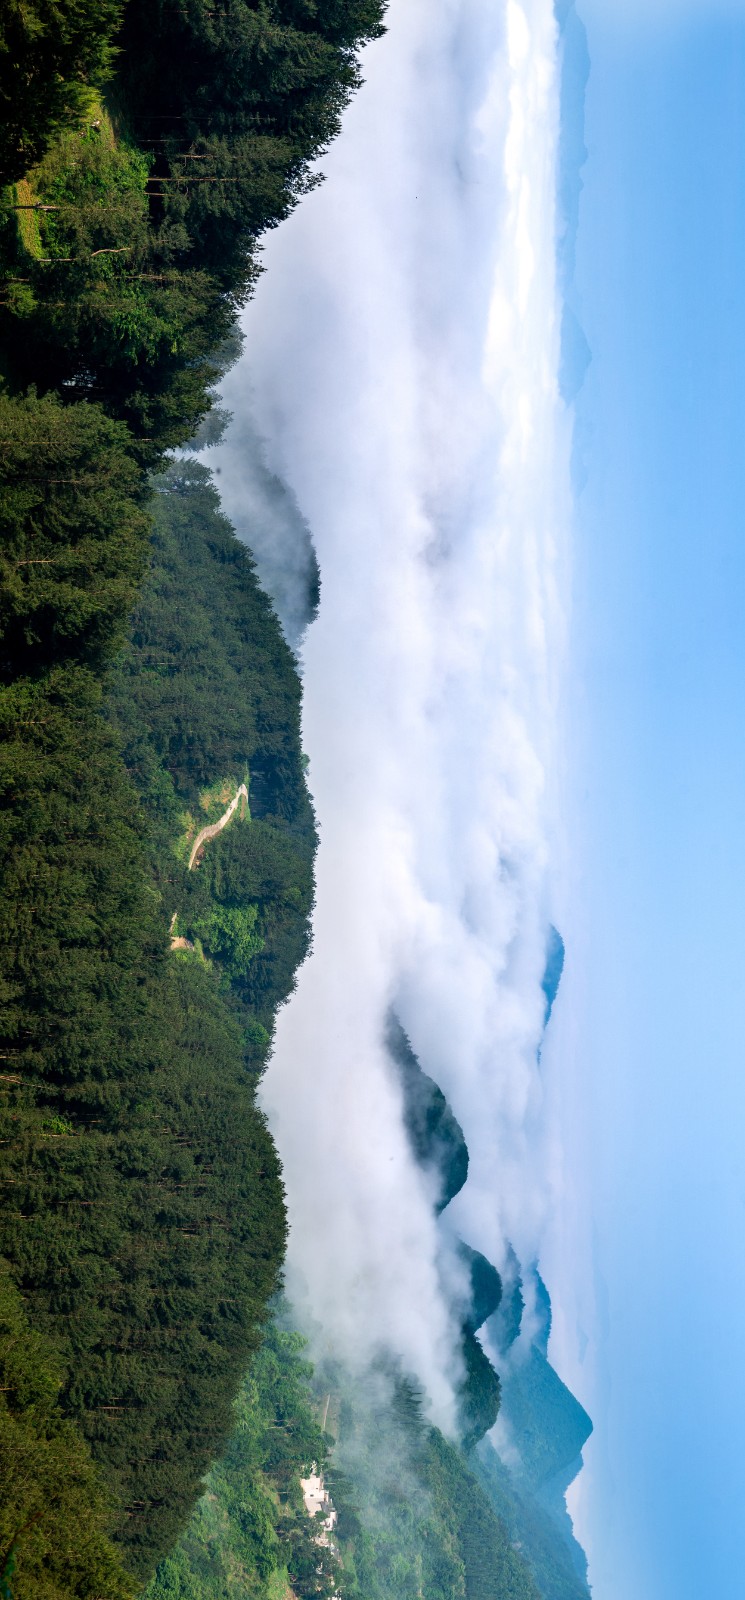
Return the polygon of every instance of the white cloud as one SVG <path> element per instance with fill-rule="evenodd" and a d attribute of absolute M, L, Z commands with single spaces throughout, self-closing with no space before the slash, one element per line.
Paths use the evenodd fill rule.
<path fill-rule="evenodd" d="M 471 1155 L 470 1180 L 452 1210 L 464 1237 L 498 1261 L 507 1238 L 528 1255 L 537 1246 L 547 1199 L 542 1173 L 541 1086 L 535 1060 L 541 1025 L 553 758 L 568 490 L 568 424 L 557 394 L 558 346 L 554 240 L 557 74 L 552 0 L 392 0 L 388 35 L 365 53 L 365 83 L 324 166 L 328 179 L 266 243 L 266 270 L 245 320 L 246 356 L 224 385 L 225 400 L 239 416 L 248 390 L 271 468 L 288 484 L 311 530 L 322 572 L 321 611 L 303 647 L 305 702 L 303 736 L 320 827 L 314 950 L 282 1015 L 264 1094 L 284 1164 L 291 1224 L 289 1266 L 296 1288 L 302 1278 L 311 1310 L 349 1359 L 365 1361 L 385 1342 L 423 1379 L 438 1416 L 447 1423 L 457 1360 L 439 1278 L 438 1239 L 425 1187 L 405 1148 L 399 1094 L 381 1043 L 386 1010 L 394 1002 L 426 1070 L 441 1084 L 464 1128 Z M 224 481 L 240 469 L 233 432 L 219 452 Z"/>
<path fill-rule="evenodd" d="M 227 454 L 209 447 L 204 457 L 205 465 L 217 465 L 222 508 L 231 521 L 239 537 L 251 545 L 259 581 L 272 598 L 285 635 L 293 650 L 297 650 L 311 610 L 316 575 L 310 535 L 291 494 L 266 467 L 264 443 L 257 432 L 253 416 L 250 393 L 241 382 L 239 413 L 234 419 Z M 220 460 L 227 462 L 227 470 L 223 473 Z"/>

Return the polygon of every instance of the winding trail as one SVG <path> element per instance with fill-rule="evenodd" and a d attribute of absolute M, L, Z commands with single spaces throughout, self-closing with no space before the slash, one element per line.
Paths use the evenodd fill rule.
<path fill-rule="evenodd" d="M 245 782 L 240 785 L 235 796 L 218 821 L 202 829 L 197 836 L 192 847 L 189 859 L 188 867 L 191 871 L 196 863 L 199 854 L 205 843 L 218 834 L 229 823 L 242 797 L 248 804 L 248 790 Z"/>

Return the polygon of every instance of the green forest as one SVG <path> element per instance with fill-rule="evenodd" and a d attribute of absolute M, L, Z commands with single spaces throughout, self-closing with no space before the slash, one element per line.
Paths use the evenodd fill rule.
<path fill-rule="evenodd" d="M 279 1160 L 254 1096 L 279 1005 L 307 948 L 315 841 L 299 742 L 300 688 L 292 660 L 245 552 L 221 517 L 208 475 L 197 464 L 171 460 L 211 408 L 214 383 L 239 350 L 235 319 L 258 274 L 261 232 L 284 219 L 312 181 L 307 163 L 326 148 L 358 79 L 357 46 L 382 30 L 379 1 L 145 4 L 129 0 L 10 0 L 0 16 L 0 683 L 1 755 L 0 1160 L 0 1593 L 15 1600 L 134 1596 L 177 1540 L 233 1427 L 235 1398 L 264 1333 L 284 1258 L 285 1220 Z M 243 784 L 251 798 L 189 868 L 188 842 Z"/>
<path fill-rule="evenodd" d="M 234 1431 L 227 1450 L 207 1480 L 206 1491 L 177 1547 L 160 1565 L 142 1600 L 220 1600 L 236 1593 L 248 1600 L 284 1600 L 289 1587 L 298 1600 L 326 1600 L 347 1583 L 339 1553 L 316 1544 L 314 1525 L 304 1509 L 300 1476 L 314 1464 L 323 1471 L 329 1459 L 330 1437 L 323 1431 L 311 1365 L 304 1359 L 303 1340 L 287 1324 L 287 1308 L 279 1303 L 262 1345 L 243 1383 L 236 1403 Z"/>
<path fill-rule="evenodd" d="M 288 1593 L 300 1600 L 470 1600 L 538 1600 L 539 1591 L 463 1452 L 423 1419 L 420 1394 L 398 1373 L 378 1371 L 363 1385 L 332 1362 L 315 1371 L 303 1358 L 302 1341 L 286 1324 L 288 1308 L 281 1304 L 237 1400 L 235 1432 L 227 1451 L 207 1480 L 206 1492 L 176 1550 L 162 1562 L 143 1600 L 229 1600 L 234 1593 L 251 1600 L 284 1600 Z M 331 1546 L 319 1547 L 301 1499 L 301 1477 L 313 1463 L 323 1474 L 338 1517 Z"/>
<path fill-rule="evenodd" d="M 53 1416 L 74 1424 L 86 1456 L 96 1462 L 114 1514 L 107 1521 L 128 1570 L 144 1579 L 174 1541 L 199 1493 L 204 1472 L 230 1431 L 234 1398 L 278 1282 L 284 1243 L 282 1188 L 276 1153 L 253 1097 L 278 1005 L 306 948 L 312 895 L 313 826 L 300 766 L 298 685 L 291 658 L 244 552 L 219 516 L 207 474 L 196 465 L 156 480 L 151 565 L 130 621 L 130 636 L 102 674 L 79 663 L 54 666 L 6 687 L 3 821 L 7 832 L 2 955 L 4 1089 L 2 1250 L 25 1317 L 53 1355 L 59 1375 Z M 180 844 L 216 802 L 203 780 L 211 772 L 229 789 L 247 780 L 253 806 L 207 845 L 192 872 Z M 18 1543 L 13 1595 L 38 1594 L 38 1573 L 57 1537 L 54 1497 Z M 46 1438 L 48 1412 L 29 1411 L 9 1388 L 4 1400 L 16 1424 Z M 8 1546 L 37 1508 L 9 1507 Z M 252 766 L 261 776 L 258 804 L 251 788 Z"/>

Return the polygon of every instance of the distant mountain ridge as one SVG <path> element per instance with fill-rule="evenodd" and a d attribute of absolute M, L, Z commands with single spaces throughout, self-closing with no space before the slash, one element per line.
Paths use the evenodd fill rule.
<path fill-rule="evenodd" d="M 462 1448 L 472 1469 L 529 1568 L 543 1600 L 588 1600 L 587 1561 L 574 1535 L 565 1500 L 566 1491 L 582 1467 L 582 1450 L 593 1428 L 591 1419 L 547 1359 L 552 1315 L 550 1294 L 534 1263 L 522 1265 L 511 1248 L 502 1274 L 480 1253 L 461 1240 L 459 1253 L 469 1272 L 470 1303 L 453 1308 L 461 1323 L 463 1352 L 467 1376 L 461 1391 Z M 439 1086 L 424 1071 L 395 1013 L 390 1013 L 385 1042 L 398 1072 L 404 1098 L 404 1119 L 413 1154 L 423 1170 L 434 1178 L 436 1212 L 441 1214 L 468 1179 L 468 1152 L 465 1136 Z M 546 1027 L 558 995 L 565 959 L 564 942 L 553 925 L 548 930 L 542 987 Z M 530 1345 L 523 1349 L 520 1343 L 527 1297 L 531 1307 Z"/>

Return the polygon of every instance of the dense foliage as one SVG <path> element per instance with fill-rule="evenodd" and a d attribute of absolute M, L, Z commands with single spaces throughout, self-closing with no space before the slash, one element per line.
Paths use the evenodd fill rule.
<path fill-rule="evenodd" d="M 111 1600 L 133 1600 L 134 1587 L 121 1566 L 120 1556 L 106 1534 L 110 1510 L 82 1437 L 57 1403 L 64 1376 L 57 1356 L 29 1326 L 21 1298 L 4 1266 L 0 1271 L 0 1595 L 18 1600 L 55 1600 L 67 1594 L 83 1597 L 104 1593 Z"/>
<path fill-rule="evenodd" d="M 122 0 L 5 0 L 0 15 L 0 185 L 21 176 L 39 159 L 54 134 L 79 122 L 91 103 L 91 87 L 105 82 L 111 71 L 114 38 L 121 20 Z"/>
<path fill-rule="evenodd" d="M 173 1542 L 229 1429 L 232 1402 L 276 1284 L 285 1235 L 278 1159 L 253 1098 L 275 1012 L 307 947 L 314 842 L 298 743 L 299 687 L 275 621 L 198 468 L 182 466 L 158 483 L 153 516 L 145 471 L 190 435 L 211 404 L 213 382 L 235 353 L 234 318 L 258 271 L 257 242 L 313 182 L 307 162 L 324 148 L 357 81 L 356 46 L 380 30 L 379 0 L 330 0 L 322 5 L 140 4 L 132 0 L 9 0 L 0 19 L 0 428 L 3 445 L 0 580 L 1 863 L 0 984 L 0 1248 L 4 1258 L 2 1348 L 8 1362 L 2 1425 L 11 1444 L 0 1557 L 0 1583 L 12 1595 L 121 1597 L 129 1588 L 119 1561 L 143 1576 Z M 190 873 L 188 843 L 224 792 L 249 779 L 252 813 L 214 840 Z M 13 1366 L 20 1317 L 27 1332 L 28 1368 Z M 153 566 L 141 593 L 154 522 Z"/>
<path fill-rule="evenodd" d="M 123 631 L 146 566 L 150 529 L 141 475 L 131 453 L 126 429 L 109 419 L 97 404 L 62 405 L 55 394 L 40 398 L 33 391 L 17 400 L 0 393 L 0 679 L 8 683 L 23 675 L 35 679 L 58 663 L 76 661 L 98 666 Z"/>
<path fill-rule="evenodd" d="M 152 821 L 151 847 L 154 875 L 168 921 L 177 914 L 179 934 L 201 945 L 223 976 L 230 979 L 233 1003 L 246 1033 L 250 1058 L 258 1065 L 266 1052 L 275 1009 L 291 990 L 296 968 L 307 952 L 312 895 L 313 819 L 303 775 L 299 738 L 300 688 L 293 660 L 265 596 L 258 587 L 250 558 L 222 516 L 209 473 L 196 462 L 181 461 L 157 480 L 152 570 L 132 620 L 130 639 L 112 675 L 108 705 L 123 738 L 127 765 Z M 196 871 L 187 870 L 188 850 L 211 801 L 210 783 L 218 778 L 235 787 L 248 777 L 252 825 L 233 825 L 209 843 Z M 180 835 L 186 847 L 179 852 L 172 847 Z"/>
<path fill-rule="evenodd" d="M 338 130 L 341 112 L 360 81 L 356 50 L 361 42 L 381 34 L 383 4 L 378 0 L 225 0 L 218 7 L 204 0 L 185 6 L 175 0 L 129 0 L 124 18 L 120 80 L 123 100 L 138 141 L 153 152 L 153 189 L 157 197 L 156 216 L 163 229 L 184 229 L 184 249 L 195 248 L 225 290 L 238 294 L 251 279 L 253 246 L 260 231 L 284 218 L 311 181 L 307 162 L 325 149 Z"/>
<path fill-rule="evenodd" d="M 564 1527 L 507 1468 L 487 1440 L 480 1445 L 474 1460 L 474 1469 L 491 1503 L 508 1529 L 513 1544 L 518 1544 L 524 1553 L 542 1600 L 590 1600 L 586 1561 L 580 1547 L 571 1536 L 571 1526 L 564 1510 Z"/>
<path fill-rule="evenodd" d="M 7 378 L 15 390 L 57 388 L 68 401 L 93 399 L 128 426 L 142 460 L 153 465 L 162 451 L 188 438 L 208 409 L 219 362 L 214 355 L 257 276 L 259 236 L 284 218 L 318 177 L 309 164 L 327 147 L 359 78 L 357 46 L 382 32 L 383 0 L 290 0 L 223 0 L 220 5 L 125 0 L 120 31 L 115 31 L 119 3 L 92 6 L 89 0 L 36 0 L 36 8 L 11 4 L 6 43 L 10 58 L 26 61 L 26 87 L 19 90 L 26 125 L 12 132 L 5 174 L 22 180 L 0 193 L 0 339 Z M 105 104 L 89 93 L 81 121 L 82 102 L 71 86 L 76 72 L 100 83 L 112 61 L 112 39 L 117 49 Z M 37 75 L 29 42 L 35 31 L 51 50 L 50 63 L 41 49 Z M 47 116 L 44 109 L 55 70 L 61 108 Z M 15 150 L 29 152 L 21 168 Z"/>
<path fill-rule="evenodd" d="M 153 230 L 149 179 L 150 155 L 116 133 L 104 106 L 97 106 L 82 129 L 68 132 L 53 144 L 37 167 L 0 201 L 0 260 L 5 266 L 5 293 L 0 309 L 0 335 L 8 381 L 16 392 L 33 383 L 41 390 L 57 389 L 67 403 L 93 399 L 126 425 L 140 462 L 154 464 L 162 451 L 186 439 L 210 405 L 209 388 L 220 368 L 211 354 L 232 328 L 236 303 L 218 287 L 200 259 L 184 264 L 172 234 Z"/>
<path fill-rule="evenodd" d="M 127 743 L 127 763 L 149 793 L 147 772 L 154 757 L 172 776 L 174 788 L 193 808 L 203 788 L 230 771 L 239 779 L 250 766 L 252 814 L 287 823 L 290 834 L 311 838 L 312 820 L 299 757 L 300 684 L 292 657 L 284 644 L 271 606 L 257 585 L 250 557 L 220 512 L 217 494 L 209 472 L 195 461 L 181 459 L 155 481 L 153 563 L 148 581 L 131 621 L 130 640 L 119 662 L 113 696 Z"/>
<path fill-rule="evenodd" d="M 539 1600 L 529 1571 L 476 1479 L 463 1452 L 423 1419 L 418 1395 L 406 1381 L 394 1376 L 392 1390 L 372 1382 L 365 1390 L 336 1373 L 340 1398 L 336 1456 L 342 1475 L 331 1474 L 331 1490 L 340 1510 L 338 1529 L 350 1594 L 368 1600 L 455 1600 Z"/>
<path fill-rule="evenodd" d="M 312 840 L 307 817 L 298 840 L 269 820 L 225 832 L 198 873 L 187 874 L 157 802 L 166 793 L 178 810 L 195 792 L 191 778 L 177 794 L 179 759 L 160 766 L 154 746 L 163 732 L 166 755 L 179 746 L 174 707 L 149 740 L 146 721 L 136 724 L 136 646 L 130 643 L 114 678 L 104 717 L 101 676 L 82 661 L 79 633 L 71 633 L 70 654 L 3 690 L 4 902 L 0 964 L 3 1000 L 4 1198 L 0 1242 L 33 1322 L 61 1357 L 66 1371 L 59 1403 L 84 1433 L 121 1508 L 116 1533 L 135 1569 L 144 1573 L 173 1541 L 197 1493 L 205 1467 L 229 1429 L 231 1401 L 276 1281 L 285 1228 L 276 1156 L 252 1097 L 251 1075 L 265 1054 L 274 1003 L 292 982 L 292 963 L 306 948 Z M 223 947 L 211 965 L 188 952 L 167 957 L 171 898 L 190 887 L 203 916 L 216 906 L 258 904 L 269 975 L 260 990 L 261 1005 L 251 1010 L 242 969 L 233 1003 Z M 196 517 L 181 568 L 168 574 L 174 606 L 207 637 L 230 571 L 226 525 L 201 527 L 202 541 L 217 536 L 217 548 L 197 565 L 201 612 L 180 605 L 178 589 L 201 537 Z M 203 751 L 213 737 L 213 702 L 198 650 L 179 672 L 192 744 Z M 247 677 L 236 670 L 229 727 L 244 752 L 256 747 Z M 241 629 L 271 627 L 271 615 L 236 545 L 242 585 Z M 287 762 L 295 749 L 295 816 L 301 785 L 297 689 L 285 696 L 286 723 L 272 722 Z M 116 720 L 117 686 L 126 681 L 133 750 L 125 746 L 140 793 L 125 768 Z M 263 665 L 267 696 L 278 705 L 281 687 L 268 650 Z M 223 620 L 223 644 L 240 662 L 242 641 Z M 291 674 L 290 659 L 275 624 L 274 659 Z M 263 866 L 255 903 L 244 891 L 243 878 Z M 273 887 L 281 881 L 290 906 L 272 905 Z M 161 494 L 159 516 L 179 498 Z M 212 897 L 213 874 L 228 887 Z M 157 546 L 152 591 L 159 588 Z"/>
<path fill-rule="evenodd" d="M 226 1600 L 237 1593 L 245 1600 L 284 1600 L 289 1583 L 297 1600 L 328 1600 L 345 1581 L 339 1557 L 331 1547 L 317 1544 L 318 1529 L 304 1511 L 300 1480 L 314 1465 L 323 1472 L 328 1459 L 330 1441 L 319 1423 L 319 1410 L 311 1385 L 312 1370 L 303 1357 L 303 1340 L 274 1321 L 243 1385 L 235 1409 L 235 1428 L 227 1453 L 210 1474 L 205 1493 L 179 1546 L 161 1565 L 143 1600 Z"/>
<path fill-rule="evenodd" d="M 211 1472 L 206 1491 L 177 1550 L 161 1564 L 144 1600 L 228 1600 L 237 1593 L 249 1600 L 285 1600 L 288 1590 L 300 1600 L 421 1600 L 538 1600 L 538 1594 L 524 1562 L 460 1451 L 423 1420 L 418 1395 L 406 1381 L 381 1371 L 362 1385 L 335 1365 L 316 1374 L 301 1358 L 302 1340 L 274 1324 L 238 1398 L 235 1433 L 223 1461 Z M 338 1519 L 329 1544 L 318 1544 L 319 1527 L 303 1514 L 299 1479 L 315 1464 L 323 1473 Z M 329 1431 L 323 1432 L 318 1420 L 329 1418 Z"/>

